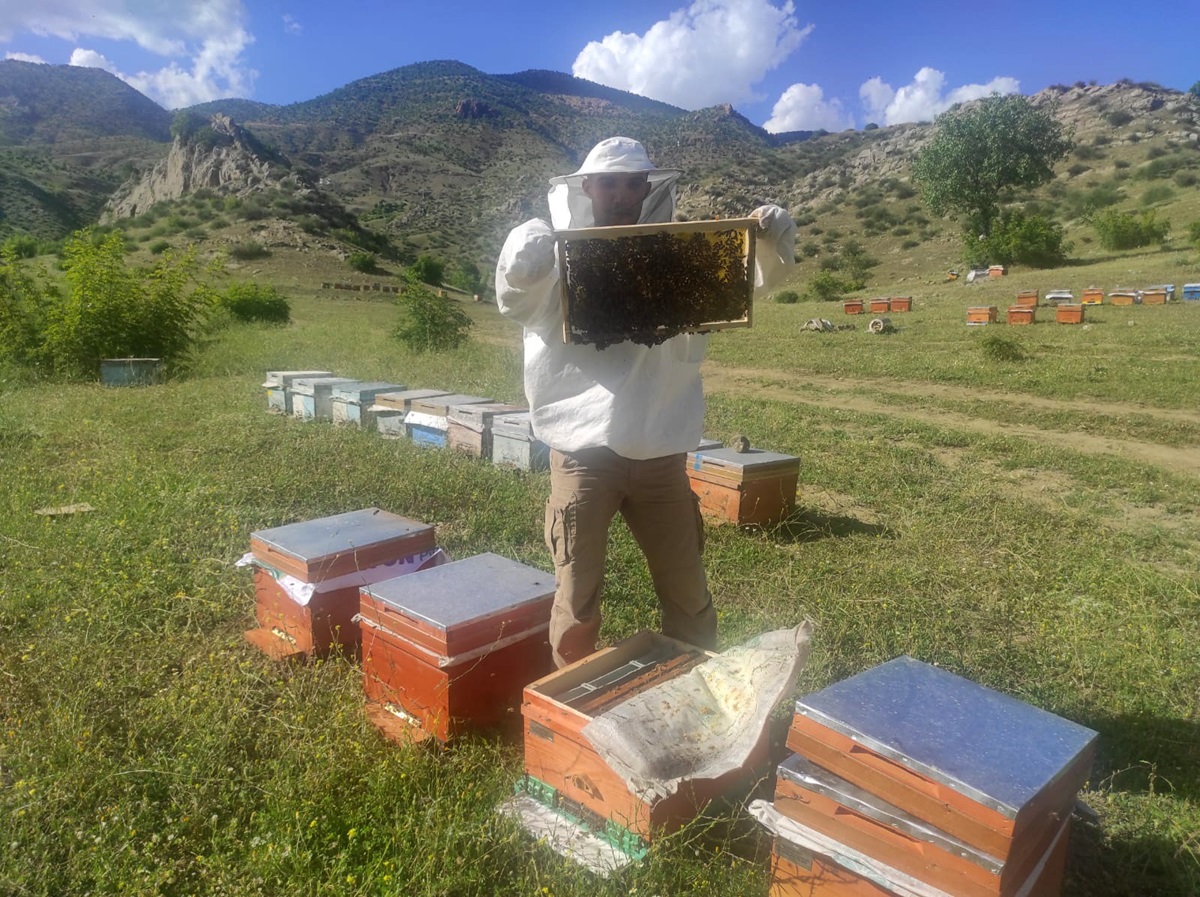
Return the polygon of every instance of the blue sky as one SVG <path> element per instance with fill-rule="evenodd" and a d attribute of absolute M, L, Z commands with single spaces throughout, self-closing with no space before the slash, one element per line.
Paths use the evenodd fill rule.
<path fill-rule="evenodd" d="M 169 109 L 230 95 L 281 104 L 310 99 L 362 77 L 426 59 L 456 59 L 492 74 L 536 68 L 568 72 L 692 109 L 727 102 L 767 130 L 858 127 L 929 119 L 956 101 L 998 92 L 1034 93 L 1052 84 L 1094 80 L 1103 84 L 1125 77 L 1185 90 L 1200 79 L 1200 64 L 1193 49 L 1200 27 L 1200 0 L 1154 0 L 1140 4 L 1107 0 L 1021 0 L 983 4 L 937 0 L 693 0 L 617 0 L 589 4 L 523 0 L 519 3 L 386 0 L 0 0 L 0 52 L 12 59 L 97 66 L 112 71 Z"/>

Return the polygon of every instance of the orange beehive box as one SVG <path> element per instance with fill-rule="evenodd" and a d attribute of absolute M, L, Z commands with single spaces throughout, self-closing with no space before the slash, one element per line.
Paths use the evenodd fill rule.
<path fill-rule="evenodd" d="M 913 892 L 901 882 L 901 876 L 885 864 L 846 849 L 845 845 L 828 851 L 833 857 L 795 843 L 787 838 L 775 836 L 771 859 L 769 897 L 892 897 Z M 1069 837 L 1069 818 L 1018 891 L 1023 897 L 1056 897 L 1060 894 L 1068 855 Z M 852 863 L 873 874 L 871 879 L 850 869 Z"/>
<path fill-rule="evenodd" d="M 256 618 L 260 627 L 245 633 L 246 640 L 273 657 L 322 654 L 336 645 L 352 648 L 361 643 L 360 629 L 351 622 L 358 609 L 358 588 L 417 569 L 435 552 L 434 527 L 375 508 L 365 509 L 251 533 L 251 560 L 255 568 Z"/>
<path fill-rule="evenodd" d="M 1108 296 L 1109 304 L 1116 306 L 1131 306 L 1138 303 L 1140 299 L 1139 295 L 1135 292 L 1131 291 L 1111 291 Z"/>
<path fill-rule="evenodd" d="M 1141 302 L 1145 305 L 1162 305 L 1167 303 L 1168 295 L 1166 290 L 1153 289 L 1151 290 L 1145 290 L 1141 291 Z"/>
<path fill-rule="evenodd" d="M 1005 276 L 1006 270 L 1003 265 L 993 265 L 988 267 L 988 277 L 998 277 Z"/>
<path fill-rule="evenodd" d="M 1036 307 L 1039 302 L 1039 290 L 1024 290 L 1018 292 L 1015 303 L 1017 307 Z"/>
<path fill-rule="evenodd" d="M 845 313 L 850 315 L 861 314 L 864 312 L 864 302 L 860 299 L 856 299 L 852 300 L 847 300 L 843 302 L 843 308 Z"/>
<path fill-rule="evenodd" d="M 733 447 L 690 452 L 687 461 L 687 472 L 693 493 L 697 495 L 702 513 L 711 518 L 740 525 L 766 526 L 780 521 L 795 508 L 800 458 L 784 454 L 755 449 L 740 453 Z"/>
<path fill-rule="evenodd" d="M 555 588 L 553 575 L 489 552 L 362 588 L 360 595 L 360 617 L 363 627 L 363 676 L 369 716 L 387 735 L 401 742 L 432 735 L 443 742 L 469 727 L 490 726 L 504 721 L 520 703 L 523 686 L 553 669 L 548 639 L 549 616 Z"/>
<path fill-rule="evenodd" d="M 1081 304 L 1086 305 L 1098 305 L 1103 303 L 1104 294 L 1102 290 L 1097 288 L 1087 288 L 1081 291 Z"/>
<path fill-rule="evenodd" d="M 648 687 L 684 674 L 713 655 L 708 652 L 653 632 L 644 631 L 526 685 L 522 709 L 525 725 L 525 775 L 555 789 L 559 796 L 650 841 L 661 830 L 674 828 L 696 817 L 708 802 L 750 784 L 766 763 L 769 738 L 768 726 L 743 767 L 716 778 L 686 780 L 670 798 L 636 794 L 594 749 L 582 730 L 593 717 Z"/>
<path fill-rule="evenodd" d="M 1084 320 L 1084 306 L 1080 304 L 1078 305 L 1061 305 L 1056 308 L 1056 319 L 1059 324 L 1081 324 Z"/>
<path fill-rule="evenodd" d="M 869 309 L 872 314 L 888 313 L 890 309 L 890 300 L 887 298 L 874 298 L 869 301 Z"/>
<path fill-rule="evenodd" d="M 898 312 L 907 312 L 911 311 L 912 305 L 912 297 L 891 297 L 888 301 L 888 308 L 885 310 L 893 313 Z"/>
<path fill-rule="evenodd" d="M 998 311 L 995 306 L 976 306 L 967 308 L 967 324 L 986 324 L 997 322 Z"/>
<path fill-rule="evenodd" d="M 1026 325 L 1035 323 L 1036 317 L 1036 310 L 1032 307 L 1025 307 L 1015 306 L 1009 308 L 1007 312 L 1007 323 L 1011 325 Z"/>

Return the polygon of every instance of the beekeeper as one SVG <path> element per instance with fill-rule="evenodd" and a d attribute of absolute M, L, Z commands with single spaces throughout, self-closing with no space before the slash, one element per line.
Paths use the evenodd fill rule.
<path fill-rule="evenodd" d="M 639 141 L 617 136 L 597 143 L 575 173 L 550 179 L 550 221 L 534 219 L 512 229 L 501 251 L 495 276 L 499 310 L 524 327 L 524 382 L 535 436 L 550 447 L 551 492 L 545 510 L 545 538 L 556 569 L 556 593 L 550 621 L 550 640 L 558 667 L 594 653 L 601 624 L 601 603 L 609 525 L 619 511 L 646 557 L 661 609 L 661 629 L 665 635 L 705 648 L 715 648 L 717 621 L 702 562 L 704 526 L 685 471 L 685 455 L 700 442 L 705 411 L 700 372 L 708 336 L 684 333 L 651 348 L 628 340 L 604 348 L 564 342 L 554 230 L 672 221 L 679 170 L 655 168 Z M 794 260 L 795 224 L 783 208 L 767 204 L 750 213 L 760 221 L 755 257 L 757 291 L 767 291 Z"/>

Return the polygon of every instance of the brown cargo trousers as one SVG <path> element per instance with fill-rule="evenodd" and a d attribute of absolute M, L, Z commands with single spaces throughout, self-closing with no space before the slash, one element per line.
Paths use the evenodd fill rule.
<path fill-rule="evenodd" d="M 549 633 L 555 664 L 560 667 L 594 653 L 602 619 L 601 603 L 609 525 L 619 510 L 645 555 L 660 605 L 662 633 L 709 650 L 716 647 L 717 620 L 702 561 L 704 530 L 697 500 L 688 483 L 684 453 L 646 460 L 629 460 L 603 447 L 569 453 L 550 450 L 551 490 L 545 512 L 545 539 L 555 565 L 556 588 Z"/>

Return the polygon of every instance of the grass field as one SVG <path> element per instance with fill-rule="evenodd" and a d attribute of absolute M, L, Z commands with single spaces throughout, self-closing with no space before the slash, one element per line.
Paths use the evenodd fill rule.
<path fill-rule="evenodd" d="M 305 666 L 276 666 L 241 641 L 254 613 L 249 574 L 232 566 L 258 528 L 374 505 L 436 524 L 440 542 L 455 558 L 489 550 L 547 569 L 540 522 L 548 481 L 364 433 L 267 415 L 261 381 L 267 369 L 326 368 L 361 379 L 393 379 L 509 401 L 521 399 L 519 333 L 488 305 L 465 305 L 478 323 L 470 346 L 447 355 L 413 356 L 388 337 L 397 310 L 385 302 L 347 301 L 305 285 L 334 278 L 283 252 L 239 273 L 276 279 L 293 300 L 293 325 L 232 327 L 210 335 L 188 369 L 161 386 L 123 391 L 79 384 L 0 385 L 0 894 L 766 895 L 768 849 L 735 802 L 660 842 L 645 861 L 611 882 L 591 879 L 493 813 L 520 773 L 519 742 L 482 734 L 438 752 L 388 744 L 365 722 L 357 661 L 342 656 Z M 710 527 L 706 558 L 724 645 L 808 618 L 816 623 L 813 654 L 798 688 L 814 689 L 902 653 L 918 657 L 1099 730 L 1100 753 L 1084 796 L 1100 821 L 1074 827 L 1065 893 L 1072 897 L 1200 894 L 1200 304 L 1089 310 L 1088 326 L 965 327 L 966 305 L 1006 304 L 1016 289 L 1124 285 L 1131 264 L 1147 282 L 1195 280 L 1182 254 L 1155 254 L 972 285 L 909 278 L 877 292 L 915 296 L 913 313 L 891 316 L 898 332 L 874 336 L 834 305 L 759 303 L 753 330 L 714 335 L 706 368 L 709 436 L 748 435 L 756 445 L 802 457 L 799 508 L 784 524 L 762 532 Z M 609 642 L 657 624 L 652 588 L 630 535 L 614 527 L 603 638 Z M 823 335 L 799 330 L 813 316 L 858 327 Z M 47 519 L 35 509 L 87 502 L 94 512 Z"/>

